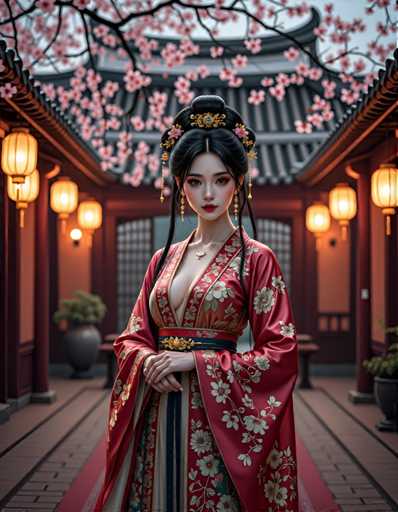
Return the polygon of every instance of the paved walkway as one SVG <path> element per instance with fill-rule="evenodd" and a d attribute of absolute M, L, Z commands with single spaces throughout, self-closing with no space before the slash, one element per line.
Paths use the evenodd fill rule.
<path fill-rule="evenodd" d="M 58 401 L 48 406 L 32 404 L 13 414 L 10 421 L 0 426 L 0 512 L 12 512 L 55 511 L 64 494 L 90 454 L 103 432 L 108 412 L 108 392 L 102 388 L 104 380 L 99 378 L 89 381 L 75 381 L 52 378 L 51 387 L 57 391 Z M 374 425 L 382 416 L 375 404 L 353 405 L 347 399 L 348 390 L 355 386 L 352 378 L 318 378 L 313 379 L 315 390 L 296 390 L 294 399 L 297 429 L 342 511 L 375 512 L 398 511 L 398 433 L 379 433 Z"/>

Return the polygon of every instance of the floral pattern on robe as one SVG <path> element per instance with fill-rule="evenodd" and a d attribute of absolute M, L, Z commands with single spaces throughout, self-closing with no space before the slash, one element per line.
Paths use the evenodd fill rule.
<path fill-rule="evenodd" d="M 223 465 L 233 483 L 243 511 L 254 512 L 298 512 L 296 453 L 292 393 L 297 376 L 297 347 L 294 323 L 287 291 L 277 259 L 270 247 L 251 239 L 243 229 L 245 248 L 244 282 L 248 295 L 244 294 L 239 277 L 241 248 L 240 231 L 236 229 L 200 276 L 191 284 L 180 326 L 169 299 L 170 284 L 194 232 L 186 239 L 172 246 L 154 289 L 156 299 L 153 310 L 149 311 L 148 298 L 153 272 L 161 252 L 157 251 L 148 268 L 143 285 L 126 329 L 115 342 L 115 351 L 118 358 L 119 370 L 111 401 L 106 479 L 97 507 L 107 500 L 122 463 L 123 451 L 134 436 L 139 437 L 132 418 L 140 415 L 135 400 L 141 376 L 140 369 L 146 355 L 157 351 L 157 333 L 151 332 L 149 320 L 150 313 L 158 327 L 191 328 L 193 336 L 210 337 L 218 331 L 228 332 L 239 337 L 249 321 L 254 339 L 253 349 L 243 353 L 232 353 L 227 350 L 195 350 L 195 379 L 191 379 L 191 398 L 189 412 L 189 426 L 187 510 L 194 512 L 204 510 L 198 489 L 207 489 L 215 511 L 232 510 L 228 506 L 229 494 L 217 494 L 217 481 L 221 479 L 220 462 L 213 458 L 207 445 L 214 442 Z M 149 389 L 141 403 L 142 409 L 153 390 Z M 129 473 L 130 482 L 134 463 Z M 202 409 L 194 404 L 202 404 Z"/>

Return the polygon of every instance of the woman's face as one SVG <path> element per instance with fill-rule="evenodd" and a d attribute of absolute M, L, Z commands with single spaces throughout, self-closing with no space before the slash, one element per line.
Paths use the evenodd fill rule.
<path fill-rule="evenodd" d="M 187 201 L 192 209 L 201 217 L 208 220 L 214 220 L 226 212 L 232 200 L 236 188 L 235 181 L 219 157 L 216 154 L 209 152 L 199 154 L 195 159 L 188 174 L 183 184 L 183 188 Z M 207 205 L 215 205 L 214 209 L 203 209 Z M 245 177 L 240 176 L 240 184 Z M 180 184 L 180 180 L 177 177 L 177 183 Z"/>

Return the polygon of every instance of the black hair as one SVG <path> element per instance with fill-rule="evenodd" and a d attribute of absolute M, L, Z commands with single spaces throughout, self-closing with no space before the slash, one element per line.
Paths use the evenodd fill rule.
<path fill-rule="evenodd" d="M 200 154 L 207 151 L 205 138 L 208 138 L 208 149 L 219 157 L 239 187 L 239 177 L 246 174 L 249 168 L 248 163 L 247 151 L 255 145 L 255 133 L 245 125 L 246 137 L 243 141 L 232 131 L 236 126 L 244 124 L 240 115 L 233 108 L 226 106 L 222 97 L 215 95 L 202 95 L 196 97 L 189 106 L 181 110 L 176 116 L 171 127 L 162 134 L 161 141 L 161 147 L 165 148 L 169 165 L 170 174 L 180 179 L 181 190 L 195 158 Z M 152 289 L 164 263 L 174 238 L 176 213 L 181 194 L 175 179 L 173 179 L 171 198 L 170 223 L 167 241 L 156 268 L 152 285 Z M 247 203 L 254 234 L 252 238 L 257 239 L 257 232 L 254 215 L 249 201 L 247 201 L 247 193 L 244 181 L 238 195 L 239 205 L 238 219 L 242 249 L 239 274 L 242 288 L 247 296 L 243 280 L 243 272 L 245 256 L 245 247 L 242 228 L 242 212 Z M 220 126 L 213 128 L 200 127 L 204 124 L 199 121 L 199 127 L 192 127 L 192 115 L 206 113 L 219 114 Z M 169 136 L 173 126 L 181 129 L 182 133 L 176 142 Z"/>

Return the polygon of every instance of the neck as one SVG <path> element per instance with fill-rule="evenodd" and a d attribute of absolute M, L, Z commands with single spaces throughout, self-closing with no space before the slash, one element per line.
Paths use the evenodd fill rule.
<path fill-rule="evenodd" d="M 198 216 L 198 225 L 192 243 L 207 244 L 213 242 L 224 242 L 230 233 L 231 234 L 235 227 L 230 218 L 228 211 L 226 211 L 224 215 L 213 221 L 209 221 Z"/>

